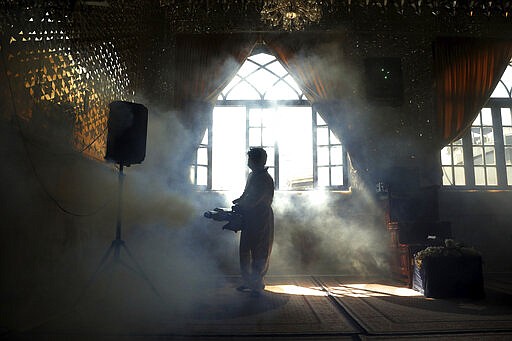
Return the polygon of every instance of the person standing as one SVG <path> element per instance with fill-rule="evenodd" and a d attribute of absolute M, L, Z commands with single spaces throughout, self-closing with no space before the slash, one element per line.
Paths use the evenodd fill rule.
<path fill-rule="evenodd" d="M 267 159 L 267 153 L 263 148 L 257 147 L 251 147 L 247 153 L 248 159 L 247 164 L 251 171 L 248 176 L 245 188 L 241 196 L 237 199 L 233 200 L 234 205 L 233 210 L 241 213 L 243 217 L 243 221 L 239 248 L 240 266 L 243 283 L 237 290 L 242 291 L 249 291 L 253 297 L 258 297 L 265 287 L 263 279 L 269 267 L 269 260 L 272 248 L 274 235 L 274 219 L 272 207 L 271 208 L 274 194 L 274 182 L 268 171 L 268 167 L 265 167 Z"/>

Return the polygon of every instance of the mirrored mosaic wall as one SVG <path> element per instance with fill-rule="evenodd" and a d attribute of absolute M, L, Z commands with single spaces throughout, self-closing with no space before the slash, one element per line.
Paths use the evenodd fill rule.
<path fill-rule="evenodd" d="M 112 100 L 133 100 L 140 78 L 142 43 L 147 32 L 144 21 L 145 1 L 135 2 L 118 7 L 114 4 L 98 2 L 46 2 L 35 6 L 33 1 L 3 1 L 0 6 L 1 47 L 3 72 L 7 75 L 8 87 L 3 85 L 2 101 L 12 103 L 4 106 L 8 112 L 2 112 L 3 118 L 20 125 L 22 135 L 37 142 L 43 141 L 51 146 L 73 146 L 74 150 L 94 158 L 103 159 L 106 145 L 108 105 Z"/>

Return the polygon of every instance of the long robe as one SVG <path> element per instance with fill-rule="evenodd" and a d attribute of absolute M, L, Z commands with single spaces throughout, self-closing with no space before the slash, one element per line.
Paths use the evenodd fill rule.
<path fill-rule="evenodd" d="M 253 290 L 262 290 L 264 286 L 263 278 L 268 270 L 270 256 L 272 248 L 274 233 L 274 220 L 273 211 L 271 206 L 274 194 L 274 183 L 266 168 L 260 170 L 256 170 L 250 173 L 243 193 L 237 201 L 244 218 L 240 240 L 240 246 L 239 250 L 241 275 L 246 285 Z"/>

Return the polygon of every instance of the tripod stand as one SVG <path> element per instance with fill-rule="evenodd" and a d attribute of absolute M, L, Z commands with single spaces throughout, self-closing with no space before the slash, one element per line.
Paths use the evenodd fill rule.
<path fill-rule="evenodd" d="M 86 285 L 81 296 L 79 297 L 78 302 L 82 298 L 87 291 L 97 279 L 102 270 L 104 270 L 109 257 L 114 265 L 118 264 L 123 266 L 144 279 L 156 296 L 161 297 L 160 295 L 130 251 L 124 240 L 121 239 L 122 221 L 122 202 L 124 178 L 123 170 L 124 166 L 122 162 L 119 163 L 118 190 L 118 203 L 117 218 L 115 238 L 101 260 L 98 266 Z M 133 265 L 131 265 L 121 259 L 121 250 L 124 250 Z"/>

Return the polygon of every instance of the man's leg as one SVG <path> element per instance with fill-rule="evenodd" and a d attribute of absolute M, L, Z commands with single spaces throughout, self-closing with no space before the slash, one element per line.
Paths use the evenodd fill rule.
<path fill-rule="evenodd" d="M 251 254 L 250 241 L 248 238 L 248 234 L 242 231 L 240 239 L 239 251 L 240 267 L 241 274 L 242 278 L 242 285 L 236 289 L 243 291 L 250 288 L 251 278 Z"/>

